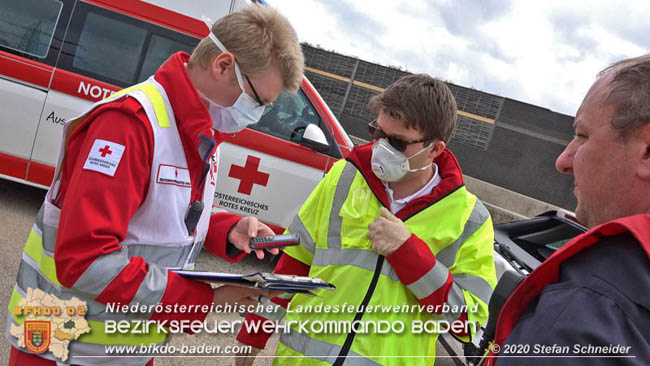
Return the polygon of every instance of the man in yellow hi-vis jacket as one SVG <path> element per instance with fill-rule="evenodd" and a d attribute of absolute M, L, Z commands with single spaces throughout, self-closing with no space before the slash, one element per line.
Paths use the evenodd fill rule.
<path fill-rule="evenodd" d="M 346 160 L 338 162 L 312 193 L 287 230 L 300 235 L 300 245 L 287 248 L 276 268 L 275 273 L 308 275 L 321 278 L 336 285 L 335 292 L 320 291 L 317 296 L 296 295 L 272 298 L 271 302 L 282 305 L 281 311 L 249 315 L 238 336 L 238 341 L 263 349 L 270 334 L 250 325 L 279 320 L 285 315 L 289 332 L 282 331 L 275 364 L 325 365 L 360 364 L 366 365 L 389 364 L 432 365 L 437 334 L 448 331 L 466 342 L 488 317 L 487 303 L 497 281 L 493 261 L 493 230 L 489 213 L 479 200 L 464 188 L 462 173 L 454 156 L 445 146 L 456 124 L 456 105 L 452 93 L 442 81 L 421 74 L 407 76 L 397 81 L 371 100 L 370 106 L 379 117 L 368 125 L 374 142 L 356 147 Z M 239 364 L 252 364 L 252 358 L 241 358 Z"/>

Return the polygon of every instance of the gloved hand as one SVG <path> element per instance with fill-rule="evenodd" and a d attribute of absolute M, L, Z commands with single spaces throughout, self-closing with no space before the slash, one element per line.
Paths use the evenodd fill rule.
<path fill-rule="evenodd" d="M 404 223 L 398 218 L 393 215 L 389 210 L 384 207 L 380 208 L 381 216 L 377 217 L 374 222 L 368 225 L 368 237 L 372 242 L 372 248 L 378 253 L 387 256 L 391 254 L 395 251 L 412 235 Z"/>

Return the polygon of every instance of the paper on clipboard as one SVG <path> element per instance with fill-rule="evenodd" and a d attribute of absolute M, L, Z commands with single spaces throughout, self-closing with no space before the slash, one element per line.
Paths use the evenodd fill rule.
<path fill-rule="evenodd" d="M 334 290 L 335 286 L 318 278 L 290 275 L 284 275 L 259 272 L 246 275 L 223 273 L 194 271 L 176 270 L 174 272 L 186 278 L 200 281 L 209 282 L 239 285 L 249 287 L 254 287 L 266 290 L 275 290 L 293 293 L 311 293 L 311 291 L 321 289 Z"/>

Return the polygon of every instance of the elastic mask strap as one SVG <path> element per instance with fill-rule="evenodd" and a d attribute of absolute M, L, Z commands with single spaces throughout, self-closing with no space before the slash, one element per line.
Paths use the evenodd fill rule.
<path fill-rule="evenodd" d="M 427 146 L 422 149 L 411 156 L 407 158 L 407 160 L 409 163 L 409 167 L 408 171 L 410 172 L 414 172 L 421 171 L 427 169 L 432 166 L 433 162 L 423 167 L 414 169 L 410 169 L 410 159 L 416 156 L 425 151 L 429 148 L 433 146 L 433 142 L 431 142 L 430 145 Z"/>
<path fill-rule="evenodd" d="M 433 141 L 432 143 L 429 143 L 431 144 L 427 146 L 422 149 L 409 157 L 406 158 L 409 159 L 410 159 L 416 156 L 425 151 L 433 145 Z"/>
<path fill-rule="evenodd" d="M 213 22 L 208 18 L 202 15 L 202 19 L 208 28 L 209 32 L 208 36 L 219 49 L 223 52 L 229 52 L 223 44 L 212 32 L 212 28 Z M 235 70 L 236 70 L 235 74 L 239 85 L 244 93 L 244 86 L 242 76 L 237 62 L 235 60 Z"/>
<path fill-rule="evenodd" d="M 427 169 L 433 165 L 433 162 L 431 162 L 431 163 L 423 167 L 415 169 L 410 169 L 407 171 L 411 172 L 415 172 L 420 171 Z"/>

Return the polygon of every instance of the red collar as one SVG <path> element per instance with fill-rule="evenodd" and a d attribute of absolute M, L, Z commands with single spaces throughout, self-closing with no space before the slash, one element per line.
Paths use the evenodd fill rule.
<path fill-rule="evenodd" d="M 565 261 L 585 249 L 597 243 L 602 236 L 613 236 L 627 232 L 631 233 L 641 245 L 650 259 L 650 214 L 639 214 L 618 219 L 602 224 L 575 238 L 557 251 L 530 274 L 515 290 L 505 303 L 499 316 L 495 336 L 495 343 L 502 346 L 521 316 L 547 285 L 558 281 L 560 265 Z"/>
<path fill-rule="evenodd" d="M 446 148 L 434 161 L 438 166 L 438 172 L 441 178 L 441 182 L 435 187 L 431 193 L 420 197 L 408 203 L 406 206 L 396 213 L 397 218 L 404 220 L 414 215 L 425 208 L 438 201 L 462 186 L 464 183 L 461 169 L 453 153 Z M 371 170 L 371 164 L 372 148 L 373 142 L 368 143 L 355 147 L 346 159 L 352 163 L 359 169 L 371 189 L 379 201 L 386 207 L 390 208 L 388 197 L 385 188 L 382 183 Z"/>
<path fill-rule="evenodd" d="M 177 52 L 170 57 L 158 70 L 155 74 L 155 78 L 164 88 L 174 111 L 175 116 L 179 131 L 183 140 L 189 143 L 192 151 L 197 151 L 199 144 L 201 140 L 199 135 L 214 138 L 218 141 L 222 139 L 219 133 L 213 130 L 210 116 L 208 110 L 204 104 L 195 87 L 190 79 L 185 66 L 189 59 L 190 55 L 184 52 Z"/>
<path fill-rule="evenodd" d="M 212 122 L 208 111 L 191 80 L 187 72 L 186 64 L 189 59 L 190 55 L 184 52 L 177 52 L 168 59 L 158 70 L 153 77 L 161 84 L 165 90 L 173 110 L 177 126 L 183 146 L 192 182 L 192 199 L 201 199 L 202 192 L 199 182 L 204 181 L 204 175 L 205 159 L 213 154 L 219 142 L 223 140 L 223 135 L 212 129 Z M 204 146 L 200 147 L 202 140 Z"/>

